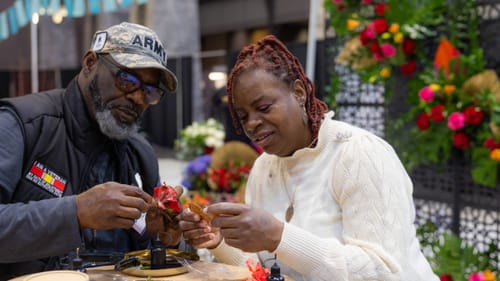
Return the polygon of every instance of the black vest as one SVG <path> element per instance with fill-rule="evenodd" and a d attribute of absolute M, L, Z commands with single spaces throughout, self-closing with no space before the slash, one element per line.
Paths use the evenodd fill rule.
<path fill-rule="evenodd" d="M 144 191 L 153 194 L 153 188 L 159 184 L 158 164 L 156 156 L 152 147 L 140 134 L 135 134 L 126 141 L 117 142 L 110 139 L 101 133 L 96 122 L 90 118 L 75 80 L 64 90 L 56 90 L 1 100 L 0 106 L 10 106 L 18 115 L 22 124 L 25 144 L 22 176 L 9 203 L 25 202 L 78 194 L 97 184 L 101 183 L 90 172 L 98 156 L 106 151 L 111 151 L 116 166 L 121 167 L 122 176 L 120 182 L 135 185 L 135 174 L 140 173 Z M 105 246 L 115 249 L 116 253 L 144 247 L 146 237 L 141 237 L 132 230 L 111 230 L 108 237 L 104 237 L 103 241 L 117 240 L 117 231 L 133 240 L 125 247 L 118 241 L 112 241 L 118 244 Z M 16 264 L 0 264 L 0 275 L 5 270 L 12 274 L 11 269 L 22 268 L 23 274 L 31 272 L 54 269 L 57 265 L 53 264 L 54 258 Z M 57 183 L 47 185 L 43 188 L 37 183 L 37 174 L 42 168 L 51 172 Z M 106 231 L 100 231 L 99 235 L 106 236 Z"/>

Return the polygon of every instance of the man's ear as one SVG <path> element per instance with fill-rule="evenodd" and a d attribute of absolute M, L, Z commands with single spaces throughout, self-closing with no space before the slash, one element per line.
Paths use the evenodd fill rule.
<path fill-rule="evenodd" d="M 292 89 L 295 97 L 299 103 L 299 104 L 304 105 L 306 101 L 307 97 L 307 93 L 306 92 L 304 83 L 299 79 L 297 79 L 293 82 Z"/>
<path fill-rule="evenodd" d="M 93 71 L 97 62 L 98 58 L 97 54 L 93 51 L 87 51 L 83 58 L 82 63 L 82 70 L 87 73 L 89 73 Z"/>

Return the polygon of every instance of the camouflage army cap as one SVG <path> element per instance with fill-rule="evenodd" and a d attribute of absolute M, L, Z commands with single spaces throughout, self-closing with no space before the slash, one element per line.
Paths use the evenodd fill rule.
<path fill-rule="evenodd" d="M 127 68 L 133 69 L 138 68 L 156 68 L 162 70 L 161 82 L 169 91 L 173 92 L 177 87 L 177 78 L 167 67 L 167 54 L 160 39 L 154 31 L 144 26 L 126 22 L 112 26 L 105 30 L 96 32 L 93 37 L 92 41 L 91 50 L 97 53 L 109 53 L 115 61 Z"/>

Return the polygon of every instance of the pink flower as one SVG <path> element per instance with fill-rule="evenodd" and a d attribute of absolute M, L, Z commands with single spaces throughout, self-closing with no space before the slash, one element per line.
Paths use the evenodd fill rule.
<path fill-rule="evenodd" d="M 332 0 L 332 3 L 337 4 L 341 4 L 342 2 L 342 0 Z"/>
<path fill-rule="evenodd" d="M 371 4 L 373 1 L 374 0 L 362 0 L 362 4 Z"/>
<path fill-rule="evenodd" d="M 469 277 L 468 281 L 487 281 L 483 278 L 483 274 L 481 273 L 472 273 Z"/>
<path fill-rule="evenodd" d="M 363 45 L 369 44 L 367 43 L 372 39 L 374 39 L 376 35 L 374 30 L 372 29 L 374 28 L 368 28 L 367 26 L 367 28 L 363 30 L 360 34 L 360 40 Z"/>
<path fill-rule="evenodd" d="M 388 43 L 384 43 L 383 45 L 382 43 L 381 50 L 383 55 L 388 58 L 393 57 L 396 53 L 396 48 L 392 45 Z"/>
<path fill-rule="evenodd" d="M 454 112 L 450 114 L 448 118 L 448 127 L 452 130 L 456 131 L 461 129 L 464 127 L 465 123 L 465 116 L 463 113 L 459 112 Z"/>
<path fill-rule="evenodd" d="M 432 90 L 430 86 L 426 86 L 420 90 L 418 94 L 420 98 L 423 102 L 427 103 L 433 100 L 433 99 L 435 95 L 434 91 Z"/>

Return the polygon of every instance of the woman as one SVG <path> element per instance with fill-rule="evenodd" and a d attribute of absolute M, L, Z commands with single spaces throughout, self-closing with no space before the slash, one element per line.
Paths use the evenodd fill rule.
<path fill-rule="evenodd" d="M 303 68 L 296 57 L 274 36 L 267 36 L 255 44 L 245 47 L 239 55 L 228 81 L 229 108 L 236 128 L 244 131 L 249 138 L 264 150 L 253 166 L 246 188 L 245 204 L 219 203 L 208 206 L 206 212 L 218 215 L 210 224 L 187 209 L 181 214 L 180 225 L 185 239 L 196 248 L 208 248 L 219 261 L 242 266 L 249 257 L 265 262 L 276 254 L 283 273 L 297 280 L 438 280 L 422 253 L 415 232 L 411 181 L 392 147 L 383 140 L 369 132 L 332 119 L 334 112 L 328 112 L 327 105 L 315 97 L 313 83 L 305 76 Z"/>

